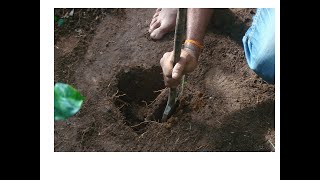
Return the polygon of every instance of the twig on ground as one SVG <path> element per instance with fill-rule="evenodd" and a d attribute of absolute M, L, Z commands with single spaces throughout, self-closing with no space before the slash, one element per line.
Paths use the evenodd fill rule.
<path fill-rule="evenodd" d="M 175 140 L 175 144 L 177 144 L 180 138 L 178 137 L 176 141 Z"/>
<path fill-rule="evenodd" d="M 155 121 L 152 121 L 146 120 L 142 122 L 141 122 L 138 124 L 131 126 L 129 126 L 133 128 L 139 126 L 145 123 L 152 123 L 161 124 Z"/>
<path fill-rule="evenodd" d="M 168 88 L 166 86 L 166 88 L 154 91 L 153 90 L 154 93 L 158 92 L 162 92 Z"/>
<path fill-rule="evenodd" d="M 138 138 L 139 139 L 143 137 L 146 132 L 145 132 L 141 134 Z"/>
<path fill-rule="evenodd" d="M 108 89 L 111 83 L 110 81 L 107 87 Z"/>
<path fill-rule="evenodd" d="M 207 145 L 201 145 L 200 147 L 196 148 L 195 152 L 196 151 L 197 151 L 202 148 L 205 147 L 209 146 Z"/>
<path fill-rule="evenodd" d="M 271 141 L 270 140 L 269 138 L 268 141 L 272 146 L 275 152 L 275 147 Z"/>
<path fill-rule="evenodd" d="M 117 95 L 119 91 L 117 89 L 116 94 L 115 92 L 112 96 L 112 98 L 118 98 L 122 96 L 125 96 L 127 94 L 123 94 Z"/>
<path fill-rule="evenodd" d="M 86 128 L 84 131 L 83 129 L 83 133 L 81 139 L 80 144 L 82 144 L 84 136 L 88 131 L 91 127 Z"/>
<path fill-rule="evenodd" d="M 145 104 L 145 106 L 148 107 L 148 105 L 146 101 L 144 100 L 140 102 L 146 103 Z"/>
<path fill-rule="evenodd" d="M 117 109 L 120 110 L 127 104 L 123 104 L 122 106 Z"/>

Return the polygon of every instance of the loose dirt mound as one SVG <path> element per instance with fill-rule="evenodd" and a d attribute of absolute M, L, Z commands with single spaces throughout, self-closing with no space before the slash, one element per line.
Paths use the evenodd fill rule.
<path fill-rule="evenodd" d="M 63 27 L 55 27 L 55 82 L 62 82 L 70 84 L 79 90 L 86 98 L 84 104 L 79 113 L 64 122 L 55 122 L 55 151 L 274 151 L 274 122 L 275 118 L 274 109 L 274 86 L 266 83 L 258 77 L 247 67 L 241 43 L 241 38 L 251 23 L 252 15 L 256 12 L 252 9 L 217 9 L 212 20 L 205 39 L 205 47 L 200 59 L 200 64 L 194 72 L 186 76 L 185 88 L 176 111 L 167 122 L 160 122 L 161 117 L 166 103 L 168 91 L 164 85 L 159 61 L 163 54 L 173 49 L 173 33 L 166 35 L 163 40 L 157 41 L 150 40 L 147 30 L 155 9 L 76 9 L 73 17 L 69 17 Z M 56 9 L 55 14 L 60 15 L 70 11 L 67 9 Z"/>

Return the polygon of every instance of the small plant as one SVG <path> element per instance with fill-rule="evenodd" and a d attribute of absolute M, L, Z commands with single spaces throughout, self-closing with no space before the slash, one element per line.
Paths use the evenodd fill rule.
<path fill-rule="evenodd" d="M 58 27 L 59 27 L 63 26 L 67 18 L 68 18 L 74 15 L 74 9 L 72 9 L 69 13 L 67 12 L 64 16 L 59 18 L 59 17 L 55 15 L 54 18 L 54 22 L 57 23 Z"/>
<path fill-rule="evenodd" d="M 54 21 L 58 26 L 59 27 L 63 26 L 64 22 L 65 24 L 65 19 L 63 18 L 59 18 L 58 16 L 54 16 Z"/>
<path fill-rule="evenodd" d="M 71 86 L 67 84 L 60 83 L 56 83 L 54 87 L 54 120 L 64 120 L 69 117 L 70 117 L 75 114 L 79 111 L 82 105 L 84 98 L 78 91 Z"/>

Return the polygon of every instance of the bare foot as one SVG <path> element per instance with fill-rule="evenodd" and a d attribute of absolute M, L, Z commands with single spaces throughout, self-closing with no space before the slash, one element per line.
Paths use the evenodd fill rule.
<path fill-rule="evenodd" d="M 150 24 L 149 33 L 151 33 L 150 36 L 153 39 L 158 40 L 160 39 L 167 33 L 174 30 L 175 26 L 177 13 L 177 9 L 171 8 L 166 9 L 164 8 L 158 8 L 156 11 Z"/>

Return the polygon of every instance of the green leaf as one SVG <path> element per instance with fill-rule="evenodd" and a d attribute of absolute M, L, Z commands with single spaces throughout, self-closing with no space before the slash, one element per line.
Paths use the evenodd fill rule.
<path fill-rule="evenodd" d="M 56 16 L 54 16 L 54 22 L 57 22 L 59 18 Z"/>
<path fill-rule="evenodd" d="M 84 98 L 78 91 L 69 85 L 67 84 L 60 83 L 56 83 L 54 87 L 54 120 L 64 120 L 69 117 L 70 117 L 75 114 L 79 111 L 82 105 Z"/>
<path fill-rule="evenodd" d="M 59 19 L 57 23 L 59 27 L 63 25 L 65 22 L 65 20 L 63 19 Z"/>

